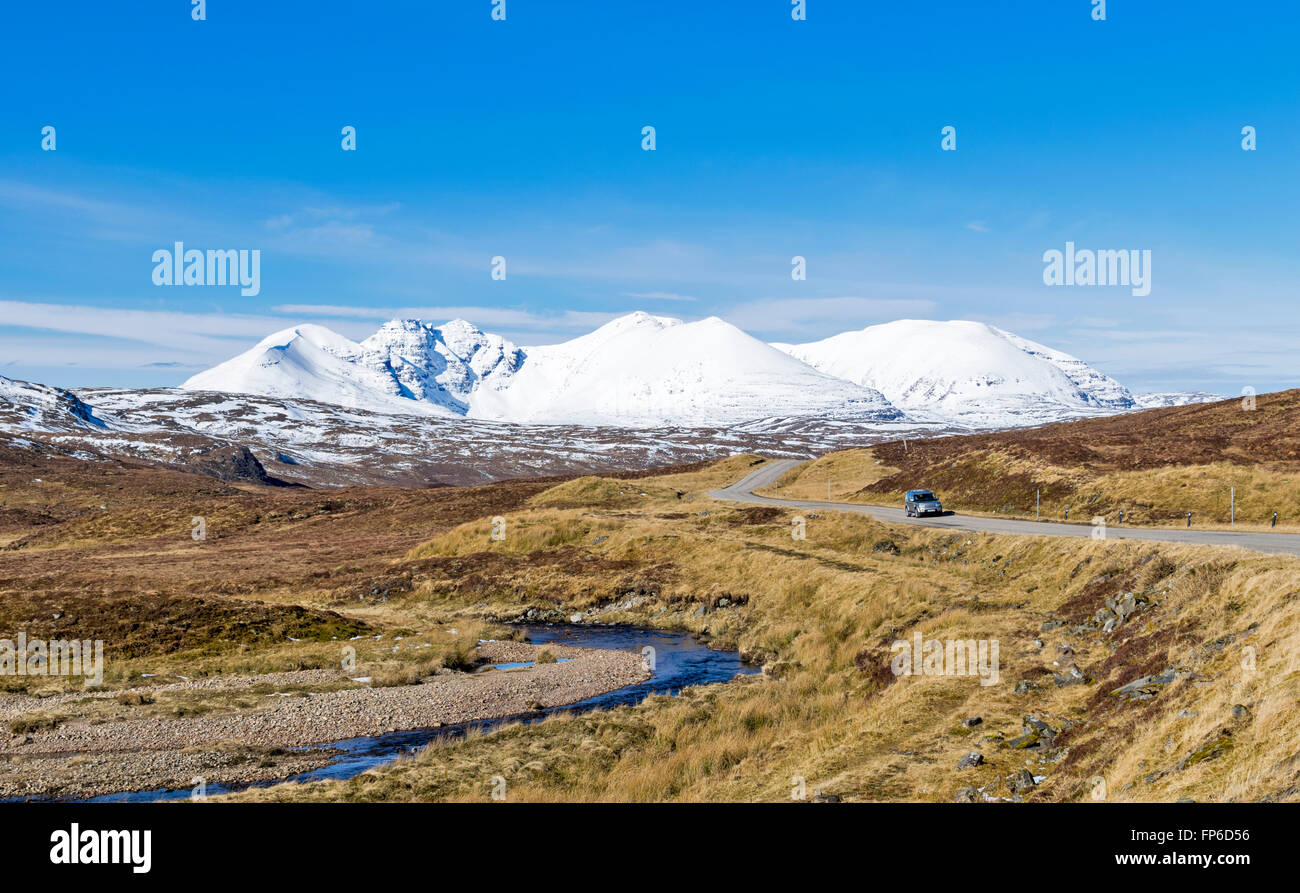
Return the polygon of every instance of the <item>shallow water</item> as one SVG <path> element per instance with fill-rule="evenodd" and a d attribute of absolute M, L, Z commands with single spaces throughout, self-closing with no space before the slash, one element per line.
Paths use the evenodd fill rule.
<path fill-rule="evenodd" d="M 289 781 L 308 781 L 349 778 L 403 755 L 416 752 L 433 741 L 462 736 L 470 729 L 489 730 L 507 721 L 535 722 L 556 711 L 577 712 L 637 703 L 651 694 L 677 695 L 682 687 L 730 680 L 739 674 L 757 673 L 760 669 L 743 663 L 736 652 L 713 650 L 688 633 L 635 627 L 518 624 L 531 643 L 541 645 L 549 643 L 645 653 L 644 648 L 654 648 L 654 672 L 648 680 L 571 704 L 521 716 L 482 720 L 448 726 L 342 740 L 321 746 L 343 751 L 326 766 L 283 779 L 246 785 L 208 785 L 208 795 Z M 96 798 L 88 802 L 139 802 L 189 798 L 191 791 L 187 788 L 116 793 Z"/>

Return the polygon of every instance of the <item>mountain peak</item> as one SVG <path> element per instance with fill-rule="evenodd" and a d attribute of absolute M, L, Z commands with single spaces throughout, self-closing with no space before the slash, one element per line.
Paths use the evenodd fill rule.
<path fill-rule="evenodd" d="M 896 419 L 903 415 L 876 391 L 825 375 L 716 317 L 695 322 L 637 312 L 614 319 L 592 333 L 560 344 L 530 349 L 522 369 L 508 388 L 489 396 L 480 393 L 470 412 L 473 417 L 505 421 L 632 426 L 678 425 L 704 427 L 738 423 L 782 415 Z"/>
<path fill-rule="evenodd" d="M 472 332 L 482 334 L 482 330 L 474 324 L 462 318 L 458 317 L 444 323 L 438 327 L 442 330 L 450 330 Z"/>
<path fill-rule="evenodd" d="M 892 403 L 917 417 L 956 419 L 981 427 L 1008 427 L 1135 407 L 1132 395 L 1115 381 L 1074 357 L 1004 331 L 984 322 L 965 320 L 908 320 L 889 322 L 802 345 L 781 345 L 781 349 L 825 372 L 881 391 Z"/>
<path fill-rule="evenodd" d="M 623 331 L 635 329 L 661 329 L 666 327 L 684 325 L 683 320 L 677 318 L 653 315 L 644 311 L 637 310 L 614 319 L 600 327 L 595 331 Z"/>
<path fill-rule="evenodd" d="M 895 421 L 903 418 L 971 427 L 1011 427 L 1136 408 L 1133 396 L 1120 384 L 1075 357 L 978 321 L 905 319 L 848 332 L 805 345 L 767 344 L 716 315 L 690 322 L 637 310 L 614 318 L 592 332 L 562 343 L 524 349 L 459 317 L 437 326 L 417 319 L 392 319 L 359 344 L 320 325 L 304 324 L 279 331 L 248 352 L 190 379 L 182 387 L 304 398 L 389 412 L 421 412 L 520 423 L 716 427 L 776 417 Z"/>
<path fill-rule="evenodd" d="M 302 323 L 271 334 L 264 338 L 256 347 L 263 349 L 286 348 L 295 341 L 300 339 L 318 347 L 333 346 L 337 348 L 355 347 L 354 343 L 325 326 L 311 323 Z"/>
<path fill-rule="evenodd" d="M 394 318 L 387 321 L 381 325 L 375 334 L 383 332 L 416 332 L 430 327 L 421 320 L 413 318 Z"/>

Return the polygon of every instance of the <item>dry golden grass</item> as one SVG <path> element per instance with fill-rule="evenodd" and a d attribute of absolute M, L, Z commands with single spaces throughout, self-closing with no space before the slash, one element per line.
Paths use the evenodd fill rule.
<path fill-rule="evenodd" d="M 689 504 L 708 499 L 706 493 L 725 487 L 765 461 L 762 457 L 750 454 L 738 454 L 700 468 L 650 477 L 629 479 L 588 476 L 566 481 L 532 497 L 529 501 L 531 505 L 539 507 L 564 507 L 618 509 L 642 509 L 659 504 Z"/>
<path fill-rule="evenodd" d="M 1123 510 L 1125 525 L 1173 528 L 1186 526 L 1186 512 L 1191 511 L 1195 528 L 1300 532 L 1300 470 L 1287 467 L 1248 466 L 1223 462 L 1207 464 L 1108 471 L 1054 465 L 1001 450 L 978 450 L 957 454 L 950 462 L 933 465 L 920 473 L 910 487 L 934 489 L 948 509 L 971 515 L 1035 518 L 1037 490 L 1039 510 L 1043 519 L 1062 520 L 1068 507 L 1070 520 L 1087 521 L 1100 514 L 1113 524 Z M 755 492 L 795 499 L 825 500 L 828 476 L 832 484 L 832 502 L 901 506 L 903 490 L 882 489 L 880 482 L 901 472 L 883 463 L 869 447 L 832 453 L 791 469 L 774 486 Z M 1232 525 L 1232 487 L 1236 497 L 1236 522 Z M 1280 515 L 1276 528 L 1270 523 L 1273 511 Z"/>
<path fill-rule="evenodd" d="M 1090 801 L 1101 777 L 1108 800 L 1300 799 L 1300 771 L 1293 748 L 1300 735 L 1300 678 L 1293 655 L 1300 653 L 1300 560 L 1219 548 L 981 535 L 882 525 L 868 518 L 833 513 L 809 519 L 806 541 L 791 538 L 788 513 L 698 502 L 689 512 L 664 511 L 679 490 L 644 481 L 645 508 L 631 508 L 617 486 L 586 479 L 538 496 L 532 508 L 508 514 L 506 539 L 491 541 L 487 521 L 464 524 L 415 549 L 407 559 L 423 568 L 410 601 L 440 612 L 511 618 L 529 606 L 584 610 L 617 600 L 635 584 L 646 600 L 615 620 L 689 628 L 732 644 L 767 667 L 763 676 L 651 699 L 637 707 L 547 720 L 448 743 L 347 781 L 281 786 L 240 795 L 249 799 L 386 800 L 485 800 L 497 775 L 506 779 L 508 800 L 789 800 L 798 783 L 852 800 L 951 800 L 960 788 L 976 786 L 992 797 L 1013 798 L 1007 779 L 1022 768 L 1044 777 L 1029 799 Z M 919 631 L 928 639 L 996 639 L 1000 645 L 1000 683 L 984 686 L 970 676 L 893 677 L 890 643 Z M 1135 592 L 1144 606 L 1113 632 L 1091 627 L 1089 618 L 1119 592 Z M 1043 753 L 1004 746 L 1020 734 L 1025 716 L 1040 718 L 1057 730 L 1056 748 Z M 1128 702 L 1110 690 L 1171 666 L 1179 675 L 1149 700 Z M 1090 683 L 1057 688 L 1059 645 L 1067 645 Z M 984 765 L 958 772 L 956 762 L 973 749 L 983 753 Z M 578 490 L 601 504 L 561 509 Z M 747 462 L 732 462 L 732 480 L 749 470 Z M 978 715 L 983 723 L 969 730 L 960 721 Z M 724 592 L 733 606 L 713 607 Z"/>
<path fill-rule="evenodd" d="M 860 489 L 868 485 L 898 472 L 898 468 L 886 465 L 868 448 L 838 451 L 797 466 L 782 476 L 774 485 L 754 491 L 762 495 L 793 499 L 828 500 L 843 502 L 857 502 Z"/>
<path fill-rule="evenodd" d="M 246 799 L 483 800 L 497 775 L 507 779 L 508 800 L 788 800 L 797 782 L 852 800 L 948 800 L 967 785 L 1011 798 L 1006 779 L 1024 767 L 1043 777 L 1028 799 L 1089 801 L 1101 777 L 1109 800 L 1299 800 L 1300 561 L 1222 548 L 979 535 L 882 524 L 864 517 L 807 511 L 807 540 L 792 539 L 789 511 L 715 503 L 706 493 L 748 473 L 757 458 L 740 455 L 714 465 L 651 478 L 585 478 L 549 486 L 534 482 L 450 492 L 362 488 L 330 494 L 248 492 L 177 476 L 67 465 L 68 472 L 0 471 L 5 539 L 17 545 L 0 564 L 4 616 L 52 639 L 66 629 L 103 632 L 116 649 L 105 676 L 110 688 L 174 678 L 339 666 L 341 646 L 357 647 L 357 675 L 396 685 L 466 659 L 465 642 L 503 636 L 484 627 L 528 610 L 599 611 L 601 620 L 694 630 L 764 663 L 764 675 L 607 712 L 553 718 L 443 745 L 348 781 L 247 792 Z M 1101 481 L 1095 505 L 1132 505 L 1125 520 L 1160 523 L 1163 503 L 1235 482 L 1244 516 L 1273 498 L 1295 498 L 1288 465 L 1266 463 L 1112 466 L 1091 468 L 994 447 L 950 459 L 927 444 L 926 481 L 948 500 L 970 498 L 969 511 L 1011 511 L 1039 486 L 1062 506 Z M 927 638 L 999 640 L 1001 683 L 985 687 L 971 677 L 893 677 L 890 643 L 919 631 Z M 261 691 L 159 697 L 153 703 L 77 702 L 17 719 L 41 723 L 139 713 L 255 709 Z M 881 462 L 867 452 L 816 462 L 784 484 L 817 499 L 831 467 L 832 493 L 885 485 L 912 460 Z M 1145 606 L 1112 632 L 1094 628 L 1088 619 L 1123 590 L 1140 596 Z M 1043 719 L 1059 731 L 1053 750 L 1041 753 L 1000 746 L 1021 733 L 1025 716 Z M 1172 667 L 1179 675 L 1148 700 L 1130 702 L 1109 693 L 1121 684 Z M 1056 687 L 1058 645 L 1068 645 L 1088 684 Z M 209 546 L 188 540 L 188 514 L 209 517 Z M 985 765 L 958 772 L 956 761 L 977 748 Z M 504 539 L 493 538 L 496 514 L 505 518 Z M 1145 517 L 1138 500 L 1158 495 Z M 975 715 L 984 723 L 970 730 L 960 720 Z"/>

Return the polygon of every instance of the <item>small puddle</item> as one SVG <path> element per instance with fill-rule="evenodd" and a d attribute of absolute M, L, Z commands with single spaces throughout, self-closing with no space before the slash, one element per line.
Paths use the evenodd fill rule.
<path fill-rule="evenodd" d="M 506 722 L 535 722 L 556 711 L 579 712 L 635 704 L 652 694 L 678 695 L 683 687 L 728 681 L 738 675 L 760 673 L 759 668 L 744 663 L 736 652 L 713 650 L 689 633 L 636 627 L 513 624 L 535 645 L 556 644 L 642 653 L 646 647 L 654 648 L 654 674 L 647 680 L 575 703 L 520 716 L 487 719 L 436 728 L 414 730 L 342 740 L 318 747 L 343 751 L 326 766 L 285 778 L 240 785 L 209 784 L 207 793 L 212 795 L 291 781 L 298 782 L 347 779 L 402 756 L 414 753 L 435 741 L 460 737 L 470 730 L 488 731 Z M 160 789 L 107 794 L 84 802 L 142 802 L 189 798 L 190 789 Z M 501 671 L 532 666 L 533 661 L 490 665 Z"/>

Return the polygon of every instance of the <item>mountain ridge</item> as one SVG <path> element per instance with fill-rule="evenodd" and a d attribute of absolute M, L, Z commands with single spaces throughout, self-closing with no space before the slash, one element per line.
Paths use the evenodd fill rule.
<path fill-rule="evenodd" d="M 912 417 L 966 422 L 975 427 L 1021 426 L 1137 408 L 1132 394 L 1118 382 L 1073 356 L 984 323 L 964 320 L 940 321 L 908 319 L 871 326 L 805 344 L 776 346 L 820 370 L 881 391 L 890 401 Z"/>
<path fill-rule="evenodd" d="M 690 322 L 638 311 L 613 319 L 593 331 L 558 344 L 522 348 L 461 318 L 437 325 L 414 319 L 393 319 L 358 343 L 319 325 L 302 324 L 272 334 L 244 353 L 188 379 L 181 388 L 313 400 L 367 410 L 533 424 L 717 426 L 777 417 L 851 418 L 952 424 L 970 428 L 1020 427 L 1141 408 L 1144 404 L 1123 385 L 1074 356 L 984 323 L 968 321 L 897 320 L 803 344 L 765 343 L 716 316 Z M 1206 399 L 1215 395 L 1151 394 L 1160 405 Z"/>

